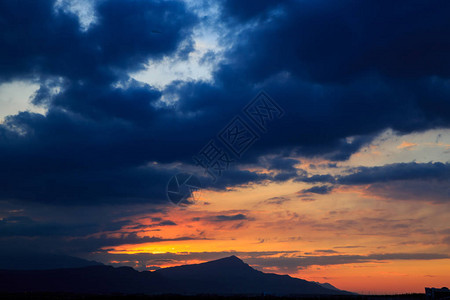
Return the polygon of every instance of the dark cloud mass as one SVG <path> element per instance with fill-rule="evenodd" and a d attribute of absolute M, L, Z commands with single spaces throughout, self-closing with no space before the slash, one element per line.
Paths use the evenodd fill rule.
<path fill-rule="evenodd" d="M 365 167 L 359 167 L 349 170 L 348 174 L 332 176 L 328 174 L 322 175 L 314 175 L 310 176 L 306 175 L 299 176 L 293 181 L 309 183 L 325 183 L 334 185 L 321 185 L 302 190 L 297 193 L 301 196 L 307 195 L 308 193 L 325 194 L 330 193 L 336 186 L 356 186 L 367 185 L 367 191 L 373 194 L 388 199 L 415 200 L 427 201 L 439 203 L 447 202 L 450 198 L 450 163 L 433 162 L 425 163 L 409 162 L 411 163 L 401 163 L 387 164 L 383 166 Z"/>
<path fill-rule="evenodd" d="M 224 19 L 237 18 L 240 22 L 231 22 L 234 29 L 228 38 L 236 44 L 226 52 L 224 63 L 220 64 L 214 75 L 215 83 L 221 83 L 221 87 L 191 83 L 178 85 L 180 95 L 190 95 L 182 98 L 179 104 L 183 109 L 194 109 L 198 114 L 226 115 L 230 109 L 237 110 L 256 93 L 255 85 L 264 86 L 287 112 L 283 118 L 252 150 L 251 158 L 264 151 L 289 147 L 296 149 L 303 155 L 322 156 L 335 160 L 344 160 L 367 143 L 383 129 L 390 128 L 403 132 L 420 131 L 438 126 L 449 126 L 449 89 L 445 81 L 449 71 L 448 43 L 445 38 L 448 34 L 448 3 L 440 2 L 426 3 L 422 1 L 389 3 L 376 1 L 322 1 L 305 2 L 291 1 L 272 3 L 265 1 L 238 6 L 235 1 L 225 1 Z M 355 137 L 351 142 L 345 139 L 350 136 Z M 251 26 L 255 21 L 258 25 Z"/>
<path fill-rule="evenodd" d="M 25 1 L 2 1 L 0 11 L 3 26 L 0 51 L 2 70 L 0 77 L 2 81 L 27 79 L 39 82 L 40 88 L 34 96 L 33 103 L 48 106 L 47 116 L 25 112 L 8 117 L 0 129 L 0 147 L 2 170 L 0 174 L 2 188 L 0 197 L 4 199 L 17 198 L 28 200 L 63 204 L 74 203 L 140 201 L 163 198 L 163 192 L 153 187 L 164 186 L 171 174 L 165 170 L 140 167 L 152 161 L 151 149 L 156 148 L 158 142 L 151 124 L 157 123 L 157 111 L 154 105 L 161 95 L 156 89 L 129 79 L 127 73 L 144 68 L 149 58 L 158 59 L 176 52 L 182 42 L 190 44 L 190 33 L 197 17 L 188 11 L 182 2 L 122 1 L 100 1 L 95 8 L 98 20 L 85 33 L 81 29 L 78 20 L 74 15 L 55 8 L 53 1 Z M 164 34 L 154 34 L 150 31 L 155 28 L 164 28 Z M 50 92 L 56 87 L 60 89 L 59 93 Z M 116 87 L 117 82 L 124 87 Z"/>
<path fill-rule="evenodd" d="M 18 1 L 1 1 L 0 8 L 3 28 L 1 42 L 1 56 L 2 73 L 0 78 L 4 80 L 35 76 L 61 76 L 70 80 L 91 80 L 100 84 L 124 75 L 119 71 L 130 71 L 143 68 L 148 58 L 159 58 L 176 50 L 180 42 L 185 39 L 196 18 L 187 11 L 183 3 L 175 1 L 160 2 L 152 1 L 97 1 L 95 8 L 99 21 L 86 32 L 81 31 L 77 16 L 56 8 L 53 0 L 34 1 L 26 0 Z M 157 28 L 164 28 L 164 35 L 154 35 L 151 30 Z M 78 103 L 84 99 L 77 99 Z"/>
<path fill-rule="evenodd" d="M 438 162 L 432 163 L 420 163 L 413 162 L 409 163 L 404 163 L 390 164 L 379 167 L 362 167 L 356 168 L 352 174 L 341 176 L 337 178 L 336 182 L 345 185 L 369 185 L 367 191 L 373 194 L 388 199 L 413 200 L 441 203 L 449 202 L 450 196 L 450 163 L 442 163 Z"/>
<path fill-rule="evenodd" d="M 408 132 L 449 125 L 450 89 L 445 79 L 450 73 L 448 2 L 399 1 L 394 4 L 376 1 L 307 2 L 287 1 L 248 1 L 244 6 L 235 1 L 221 1 L 224 42 L 233 41 L 214 71 L 212 83 L 175 81 L 163 90 L 130 79 L 127 74 L 145 68 L 148 59 L 158 60 L 166 56 L 179 56 L 182 60 L 193 48 L 192 30 L 199 20 L 181 1 L 98 1 L 94 6 L 96 21 L 83 31 L 76 16 L 54 6 L 54 1 L 1 1 L 0 8 L 2 28 L 0 53 L 1 81 L 31 80 L 41 85 L 32 102 L 49 108 L 46 116 L 24 112 L 8 118 L 0 127 L 1 199 L 15 198 L 52 203 L 119 201 L 148 198 L 161 199 L 161 193 L 145 185 L 158 186 L 171 175 L 160 169 L 141 168 L 151 162 L 171 163 L 178 161 L 192 164 L 191 157 L 231 119 L 257 92 L 256 86 L 263 86 L 287 112 L 246 154 L 243 160 L 256 162 L 260 155 L 280 151 L 308 156 L 321 156 L 334 160 L 345 160 L 382 130 L 388 128 Z M 281 182 L 295 177 L 292 167 L 296 161 L 279 159 L 269 168 L 287 171 L 271 178 Z M 262 180 L 261 175 L 239 173 L 240 180 L 223 179 L 222 187 Z M 180 100 L 173 106 L 161 105 L 159 101 L 164 93 L 177 94 Z"/>
<path fill-rule="evenodd" d="M 434 163 L 420 163 L 412 162 L 410 163 L 399 163 L 386 165 L 379 167 L 358 167 L 353 174 L 343 176 L 338 179 L 338 183 L 345 184 L 366 184 L 380 182 L 384 182 L 400 180 L 409 180 L 420 179 L 425 180 L 429 179 L 444 180 L 450 180 L 450 163 L 442 163 L 438 162 Z"/>

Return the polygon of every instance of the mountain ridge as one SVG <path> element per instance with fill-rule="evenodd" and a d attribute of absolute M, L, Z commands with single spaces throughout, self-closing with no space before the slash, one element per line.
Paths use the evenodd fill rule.
<path fill-rule="evenodd" d="M 89 266 L 85 267 L 48 270 L 0 270 L 0 292 L 54 292 L 97 293 L 152 294 L 183 294 L 187 295 L 204 294 L 231 295 L 242 294 L 253 295 L 262 294 L 285 295 L 350 295 L 350 292 L 325 288 L 316 283 L 293 277 L 262 272 L 253 268 L 236 256 L 231 256 L 203 263 L 165 268 L 154 271 L 138 271 L 130 267 L 115 267 L 103 265 Z"/>
<path fill-rule="evenodd" d="M 10 253 L 5 255 L 0 256 L 0 269 L 5 270 L 44 270 L 57 269 L 76 268 L 100 265 L 104 264 L 94 261 L 90 261 L 77 257 L 59 254 L 43 253 Z"/>

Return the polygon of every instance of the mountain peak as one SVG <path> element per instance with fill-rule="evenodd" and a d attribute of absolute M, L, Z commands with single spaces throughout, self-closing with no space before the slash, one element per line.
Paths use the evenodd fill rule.
<path fill-rule="evenodd" d="M 217 267 L 222 268 L 233 270 L 237 270 L 248 269 L 254 270 L 246 263 L 235 255 L 230 256 L 222 258 L 204 263 L 202 264 L 207 265 L 209 265 Z"/>
<path fill-rule="evenodd" d="M 225 257 L 214 261 L 216 262 L 223 261 L 223 262 L 236 263 L 241 263 L 245 264 L 241 259 L 234 255 L 227 257 Z"/>
<path fill-rule="evenodd" d="M 238 273 L 240 274 L 259 273 L 259 272 L 250 267 L 250 266 L 234 255 L 231 256 L 211 261 L 198 264 L 178 266 L 174 267 L 164 268 L 155 271 L 156 273 L 160 273 L 173 279 L 188 277 L 196 277 L 211 278 L 211 276 L 218 276 L 219 273 L 221 277 L 226 277 L 233 276 Z"/>

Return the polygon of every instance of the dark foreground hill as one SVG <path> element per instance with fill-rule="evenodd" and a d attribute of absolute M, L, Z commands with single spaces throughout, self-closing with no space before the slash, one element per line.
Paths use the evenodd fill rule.
<path fill-rule="evenodd" d="M 205 263 L 161 269 L 153 272 L 139 272 L 129 267 L 116 268 L 104 265 L 75 268 L 48 270 L 0 270 L 0 292 L 59 292 L 101 294 L 121 293 L 126 294 L 177 294 L 254 295 L 266 294 L 277 295 L 352 295 L 349 292 L 326 288 L 315 283 L 285 275 L 280 275 L 264 273 L 254 269 L 235 256 L 233 256 Z"/>

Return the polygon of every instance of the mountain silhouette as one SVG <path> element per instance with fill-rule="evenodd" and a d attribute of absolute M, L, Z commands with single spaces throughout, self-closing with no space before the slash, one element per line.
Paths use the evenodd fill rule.
<path fill-rule="evenodd" d="M 284 275 L 265 273 L 254 269 L 235 256 L 232 256 L 205 263 L 166 268 L 151 272 L 147 271 L 139 272 L 130 267 L 121 267 L 117 268 L 103 265 L 64 269 L 46 270 L 0 270 L 0 292 L 69 292 L 103 294 L 107 293 L 144 294 L 213 294 L 222 295 L 243 294 L 254 295 L 258 294 L 289 295 L 348 295 L 352 293 L 335 289 L 326 288 L 316 283 Z"/>
<path fill-rule="evenodd" d="M 165 278 L 178 282 L 177 286 L 180 292 L 185 294 L 213 293 L 218 294 L 259 294 L 263 293 L 279 295 L 300 294 L 351 294 L 344 291 L 329 289 L 312 282 L 284 275 L 280 275 L 262 272 L 254 269 L 235 256 L 231 256 L 217 260 L 194 265 L 187 265 L 161 269 L 154 272 L 160 274 Z"/>
<path fill-rule="evenodd" d="M 11 270 L 46 270 L 51 269 L 74 268 L 78 268 L 90 266 L 102 265 L 100 262 L 90 261 L 71 256 L 45 253 L 10 253 L 5 255 L 0 256 L 0 269 Z"/>

